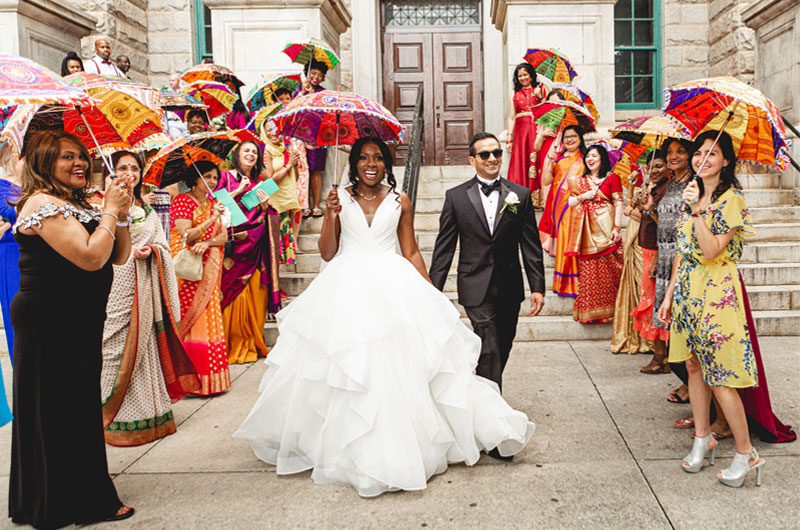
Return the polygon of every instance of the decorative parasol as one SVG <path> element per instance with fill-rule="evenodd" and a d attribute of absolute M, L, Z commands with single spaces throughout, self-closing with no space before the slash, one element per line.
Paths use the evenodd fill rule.
<path fill-rule="evenodd" d="M 251 112 L 256 112 L 263 108 L 274 104 L 272 96 L 274 92 L 280 89 L 284 89 L 293 92 L 302 84 L 300 73 L 280 73 L 265 76 L 253 87 L 248 96 L 247 108 Z"/>
<path fill-rule="evenodd" d="M 570 125 L 578 125 L 584 133 L 594 131 L 595 129 L 595 120 L 588 109 L 571 101 L 561 101 L 557 102 L 546 102 L 536 106 L 537 113 L 541 113 L 539 117 L 534 122 L 553 131 L 557 132 Z"/>
<path fill-rule="evenodd" d="M 200 100 L 190 95 L 167 89 L 163 89 L 158 93 L 159 101 L 159 105 L 162 109 L 170 111 L 184 111 L 194 109 L 205 109 L 206 105 Z"/>
<path fill-rule="evenodd" d="M 591 97 L 576 86 L 570 83 L 559 83 L 553 86 L 553 90 L 557 90 L 564 96 L 564 100 L 573 102 L 586 108 L 591 114 L 595 121 L 599 120 L 599 113 Z"/>
<path fill-rule="evenodd" d="M 611 172 L 616 174 L 620 177 L 623 187 L 628 187 L 628 178 L 634 170 L 638 170 L 639 166 L 635 161 L 648 148 L 642 148 L 641 153 L 637 150 L 629 151 L 625 149 L 626 142 L 610 142 L 603 140 L 588 145 L 587 148 L 595 145 L 601 145 L 607 150 L 611 167 Z M 636 158 L 632 158 L 631 154 L 636 154 Z M 618 143 L 623 145 L 616 145 Z M 633 144 L 626 144 L 632 146 Z"/>
<path fill-rule="evenodd" d="M 692 81 L 664 89 L 665 99 L 663 112 L 680 121 L 694 137 L 708 130 L 726 131 L 731 137 L 738 159 L 783 170 L 789 160 L 789 142 L 787 138 L 782 117 L 777 107 L 761 91 L 732 77 L 716 77 Z"/>
<path fill-rule="evenodd" d="M 189 69 L 181 76 L 181 80 L 189 84 L 199 81 L 210 81 L 225 84 L 234 94 L 244 84 L 231 70 L 223 66 L 214 64 L 198 64 Z"/>
<path fill-rule="evenodd" d="M 612 128 L 609 133 L 614 138 L 653 148 L 660 148 L 662 141 L 667 138 L 673 138 L 691 140 L 693 136 L 686 127 L 673 117 L 665 114 L 653 116 L 645 116 L 630 118 L 624 122 Z"/>
<path fill-rule="evenodd" d="M 188 171 L 196 171 L 194 164 L 199 161 L 206 160 L 218 165 L 222 162 L 222 158 L 207 150 L 196 145 L 197 139 L 180 137 L 161 149 L 149 162 L 143 172 L 143 182 L 162 188 L 184 180 Z"/>
<path fill-rule="evenodd" d="M 227 84 L 217 82 L 200 80 L 191 83 L 185 87 L 181 88 L 180 93 L 187 94 L 202 101 L 206 106 L 206 111 L 209 122 L 216 117 L 230 112 L 234 104 L 239 97 L 231 91 Z"/>
<path fill-rule="evenodd" d="M 554 82 L 563 83 L 568 83 L 578 75 L 570 63 L 569 59 L 562 53 L 552 48 L 532 48 L 527 51 L 524 59 L 533 66 L 538 74 Z"/>
<path fill-rule="evenodd" d="M 62 78 L 50 70 L 35 62 L 25 58 L 14 55 L 0 53 L 0 106 L 30 104 L 57 104 L 67 106 L 82 106 L 96 103 L 87 93 L 66 83 Z"/>
<path fill-rule="evenodd" d="M 333 69 L 339 64 L 340 59 L 330 46 L 325 41 L 311 37 L 294 43 L 287 44 L 282 51 L 295 63 L 305 65 L 313 60 L 327 65 L 329 69 Z"/>
<path fill-rule="evenodd" d="M 277 114 L 279 112 L 285 107 L 280 103 L 273 103 L 273 104 L 262 108 L 256 113 L 253 119 L 256 131 L 260 131 L 262 126 L 266 120 Z"/>

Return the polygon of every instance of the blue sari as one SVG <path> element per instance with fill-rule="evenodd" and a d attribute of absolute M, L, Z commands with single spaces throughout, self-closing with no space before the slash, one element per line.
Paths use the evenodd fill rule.
<path fill-rule="evenodd" d="M 19 248 L 13 237 L 12 230 L 7 230 L 0 239 L 0 304 L 9 355 L 13 355 L 13 329 L 11 325 L 10 310 L 10 305 L 14 296 L 19 289 L 19 270 L 18 266 L 19 256 Z M 6 180 L 0 179 L 0 217 L 8 221 L 13 225 L 17 219 L 16 209 L 8 203 L 9 200 L 13 201 L 18 198 L 20 190 L 16 185 Z"/>

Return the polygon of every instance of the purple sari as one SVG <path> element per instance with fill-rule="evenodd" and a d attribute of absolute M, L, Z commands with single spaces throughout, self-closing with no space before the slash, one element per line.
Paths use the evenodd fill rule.
<path fill-rule="evenodd" d="M 225 258 L 222 276 L 223 310 L 243 291 L 256 269 L 260 271 L 260 286 L 267 288 L 269 292 L 267 309 L 269 313 L 274 313 L 281 309 L 281 301 L 278 276 L 279 239 L 279 215 L 271 206 L 266 214 L 258 207 L 248 211 L 241 203 L 241 198 L 261 181 L 253 179 L 247 190 L 236 198 L 236 202 L 247 218 L 247 223 L 228 229 L 236 233 L 247 232 L 245 240 L 234 240 L 234 255 Z M 217 190 L 225 189 L 232 193 L 238 188 L 240 182 L 235 174 L 227 171 L 221 171 L 221 178 Z"/>

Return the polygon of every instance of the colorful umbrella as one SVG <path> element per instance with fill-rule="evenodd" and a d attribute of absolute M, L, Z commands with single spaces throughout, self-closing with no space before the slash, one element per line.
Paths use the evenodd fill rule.
<path fill-rule="evenodd" d="M 210 121 L 216 117 L 230 112 L 234 104 L 239 97 L 231 91 L 226 84 L 217 82 L 200 80 L 191 83 L 185 87 L 181 88 L 180 92 L 191 96 L 202 101 L 206 106 L 206 112 Z"/>
<path fill-rule="evenodd" d="M 326 64 L 331 69 L 335 68 L 339 63 L 340 59 L 330 46 L 324 41 L 312 37 L 295 43 L 290 43 L 286 45 L 282 51 L 295 63 L 306 65 L 312 60 Z"/>
<path fill-rule="evenodd" d="M 723 130 L 731 136 L 738 159 L 783 170 L 788 162 L 789 143 L 781 115 L 777 107 L 761 91 L 732 77 L 715 77 L 688 82 L 665 89 L 665 100 L 663 111 L 681 122 L 695 137 L 706 130 Z"/>
<path fill-rule="evenodd" d="M 272 103 L 274 104 L 264 107 L 257 112 L 253 119 L 256 131 L 260 131 L 262 126 L 266 120 L 270 118 L 279 112 L 285 107 L 280 103 Z"/>
<path fill-rule="evenodd" d="M 28 59 L 14 55 L 0 53 L 0 105 L 43 104 L 56 104 L 68 106 L 81 106 L 96 103 L 93 99 L 83 91 L 68 84 L 58 75 L 41 65 Z"/>
<path fill-rule="evenodd" d="M 171 90 L 167 89 L 163 89 L 158 93 L 159 101 L 159 105 L 162 109 L 170 111 L 176 111 L 196 109 L 205 109 L 206 105 L 200 100 L 192 96 Z"/>
<path fill-rule="evenodd" d="M 196 171 L 193 164 L 204 159 L 218 165 L 222 162 L 222 158 L 207 150 L 195 145 L 198 139 L 180 137 L 161 149 L 149 162 L 143 171 L 143 182 L 162 188 L 184 180 L 188 171 Z"/>
<path fill-rule="evenodd" d="M 632 151 L 626 151 L 625 146 L 626 142 L 615 142 L 613 143 L 603 140 L 593 143 L 588 146 L 597 145 L 601 145 L 607 150 L 611 167 L 611 172 L 616 174 L 620 177 L 623 187 L 628 187 L 628 178 L 634 170 L 639 170 L 639 165 L 634 160 L 639 157 L 646 148 L 639 152 L 638 150 Z M 631 158 L 631 153 L 636 154 L 636 158 Z"/>
<path fill-rule="evenodd" d="M 538 74 L 554 82 L 563 83 L 568 83 L 578 75 L 571 65 L 567 57 L 557 50 L 550 48 L 544 49 L 536 48 L 532 48 L 527 51 L 524 59 L 533 66 Z"/>
<path fill-rule="evenodd" d="M 562 95 L 564 100 L 571 101 L 586 108 L 591 114 L 595 121 L 599 120 L 599 113 L 591 97 L 576 86 L 569 83 L 559 83 L 553 86 L 553 91 L 557 91 Z"/>
<path fill-rule="evenodd" d="M 199 81 L 210 81 L 224 84 L 229 87 L 230 91 L 234 93 L 244 84 L 231 70 L 223 66 L 214 64 L 199 64 L 189 69 L 181 76 L 181 80 L 189 84 Z"/>
<path fill-rule="evenodd" d="M 691 140 L 693 136 L 686 127 L 673 117 L 665 114 L 653 116 L 645 116 L 630 118 L 621 124 L 614 127 L 609 131 L 612 137 L 644 146 L 655 148 L 660 148 L 661 142 L 667 138 L 673 138 Z"/>
<path fill-rule="evenodd" d="M 264 76 L 253 88 L 248 95 L 247 109 L 251 112 L 256 112 L 264 107 L 273 105 L 275 103 L 272 96 L 274 92 L 280 89 L 288 90 L 290 93 L 295 91 L 302 83 L 300 74 L 296 73 L 280 73 L 268 76 Z"/>
<path fill-rule="evenodd" d="M 312 148 L 342 145 L 352 145 L 359 137 L 377 137 L 388 143 L 401 143 L 405 128 L 385 107 L 374 101 L 352 93 L 343 93 L 327 90 L 296 98 L 282 110 L 270 119 L 277 127 L 281 135 L 300 139 Z"/>
<path fill-rule="evenodd" d="M 536 113 L 541 115 L 534 122 L 553 131 L 559 131 L 568 126 L 573 125 L 578 125 L 584 133 L 594 131 L 595 129 L 595 120 L 588 109 L 570 101 L 562 101 L 558 102 L 546 102 L 536 106 Z"/>

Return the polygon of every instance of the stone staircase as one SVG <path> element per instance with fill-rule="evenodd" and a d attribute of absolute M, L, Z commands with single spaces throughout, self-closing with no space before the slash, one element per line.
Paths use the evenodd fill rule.
<path fill-rule="evenodd" d="M 800 206 L 795 206 L 790 174 L 783 175 L 767 173 L 741 180 L 755 226 L 756 236 L 747 240 L 740 268 L 746 283 L 759 335 L 800 335 Z M 552 293 L 553 259 L 545 255 L 546 292 L 544 309 L 538 317 L 528 317 L 529 303 L 522 303 L 516 341 L 611 339 L 611 324 L 585 325 L 572 320 L 573 299 L 556 296 Z M 464 181 L 472 175 L 472 169 L 466 165 L 445 167 L 425 167 L 421 170 L 415 222 L 418 243 L 425 262 L 429 265 L 438 229 L 438 220 L 446 190 Z M 311 219 L 304 222 L 298 242 L 303 254 L 298 256 L 295 264 L 281 267 L 281 286 L 289 296 L 288 304 L 308 286 L 319 270 L 320 256 L 316 245 L 322 219 Z M 457 304 L 455 258 L 445 286 L 445 293 L 461 312 L 464 322 L 468 324 L 463 309 Z M 269 322 L 265 330 L 268 344 L 273 344 L 277 335 L 276 323 Z"/>

